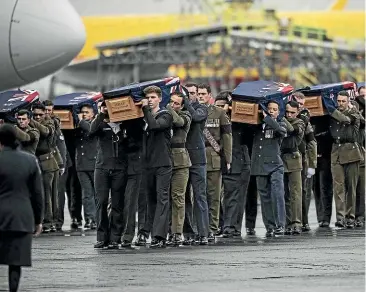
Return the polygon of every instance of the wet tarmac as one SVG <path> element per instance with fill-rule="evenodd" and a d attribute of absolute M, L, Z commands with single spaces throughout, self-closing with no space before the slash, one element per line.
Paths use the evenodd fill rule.
<path fill-rule="evenodd" d="M 365 291 L 365 229 L 340 230 L 335 228 L 317 228 L 313 202 L 310 215 L 312 231 L 298 236 L 284 236 L 266 239 L 260 213 L 257 219 L 257 236 L 247 236 L 231 239 L 217 238 L 216 243 L 205 247 L 197 246 L 160 249 L 140 248 L 113 250 L 96 250 L 92 247 L 97 235 L 94 231 L 69 231 L 44 235 L 34 240 L 33 259 L 33 268 L 24 268 L 20 290 L 25 291 L 337 291 Z M 7 291 L 7 268 L 3 266 L 0 269 L 0 291 Z"/>

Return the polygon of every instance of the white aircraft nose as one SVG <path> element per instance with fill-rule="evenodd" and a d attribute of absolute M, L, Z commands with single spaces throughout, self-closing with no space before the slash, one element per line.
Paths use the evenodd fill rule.
<path fill-rule="evenodd" d="M 69 64 L 72 60 L 80 51 L 85 43 L 86 35 L 84 26 L 80 17 L 68 0 L 59 0 L 55 1 L 45 0 L 19 0 L 14 11 L 10 34 L 10 49 L 13 63 L 18 75 L 24 80 L 30 82 L 37 80 L 52 73 Z"/>

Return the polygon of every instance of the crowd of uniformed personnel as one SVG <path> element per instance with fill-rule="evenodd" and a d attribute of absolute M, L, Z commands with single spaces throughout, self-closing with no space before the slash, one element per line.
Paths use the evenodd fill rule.
<path fill-rule="evenodd" d="M 301 92 L 295 92 L 286 106 L 285 117 L 279 119 L 280 105 L 275 101 L 269 101 L 260 125 L 231 122 L 231 91 L 225 91 L 218 94 L 213 105 L 210 85 L 187 83 L 185 87 L 187 93 L 175 92 L 171 94 L 170 103 L 161 109 L 162 92 L 159 87 L 151 86 L 144 89 L 145 97 L 142 101 L 143 118 L 114 123 L 109 121 L 108 110 L 104 101 L 98 103 L 98 113 L 94 114 L 92 105 L 81 105 L 78 126 L 75 130 L 61 130 L 60 121 L 53 113 L 53 103 L 49 101 L 33 105 L 32 111 L 20 110 L 17 114 L 16 133 L 22 149 L 36 155 L 42 170 L 45 199 L 44 233 L 63 230 L 65 195 L 66 193 L 72 220 L 71 229 L 82 227 L 82 206 L 84 213 L 84 229 L 97 229 L 96 248 L 130 247 L 136 235 L 135 245 L 144 246 L 151 235 L 150 247 L 164 247 L 168 245 L 206 245 L 218 236 L 229 238 L 241 236 L 244 216 L 247 235 L 256 235 L 257 195 L 260 197 L 262 215 L 267 237 L 278 235 L 296 235 L 310 230 L 308 215 L 312 192 L 315 198 L 317 218 L 320 227 L 330 227 L 333 197 L 336 210 L 336 227 L 345 228 L 363 227 L 365 219 L 365 167 L 364 163 L 365 87 L 359 88 L 357 97 L 352 101 L 346 91 L 338 92 L 337 105 L 329 99 L 324 105 L 329 115 L 310 120 L 310 112 L 304 107 L 305 97 Z"/>

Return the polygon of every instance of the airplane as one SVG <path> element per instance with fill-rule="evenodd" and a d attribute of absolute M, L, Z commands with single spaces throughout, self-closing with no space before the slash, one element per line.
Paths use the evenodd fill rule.
<path fill-rule="evenodd" d="M 6 90 L 22 86 L 38 80 L 55 72 L 70 63 L 79 53 L 83 47 L 86 39 L 86 34 L 84 25 L 81 18 L 68 0 L 59 0 L 55 1 L 45 0 L 1 0 L 0 19 L 0 92 Z"/>

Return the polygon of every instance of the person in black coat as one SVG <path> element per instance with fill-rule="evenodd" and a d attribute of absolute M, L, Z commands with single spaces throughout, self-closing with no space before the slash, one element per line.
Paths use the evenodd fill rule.
<path fill-rule="evenodd" d="M 36 157 L 23 151 L 17 150 L 18 145 L 16 141 L 16 137 L 15 128 L 11 125 L 5 124 L 0 126 L 0 264 L 9 266 L 9 290 L 13 292 L 18 290 L 22 266 L 31 266 L 31 256 L 32 234 L 34 231 L 37 236 L 42 232 L 43 210 L 44 210 L 42 176 Z"/>

